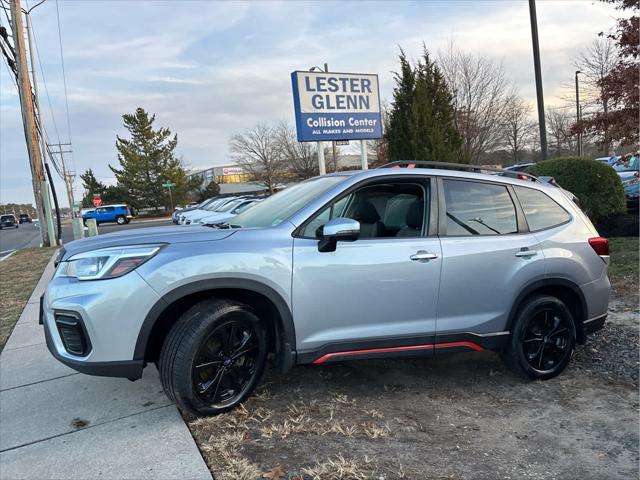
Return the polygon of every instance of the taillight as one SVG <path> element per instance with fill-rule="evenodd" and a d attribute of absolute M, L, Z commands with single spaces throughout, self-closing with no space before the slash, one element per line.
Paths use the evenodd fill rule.
<path fill-rule="evenodd" d="M 609 246 L 608 239 L 601 237 L 594 237 L 587 240 L 595 252 L 600 256 L 609 256 Z"/>

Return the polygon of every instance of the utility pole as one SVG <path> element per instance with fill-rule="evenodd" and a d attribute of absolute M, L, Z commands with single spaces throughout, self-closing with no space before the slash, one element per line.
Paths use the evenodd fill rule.
<path fill-rule="evenodd" d="M 65 184 L 69 206 L 71 210 L 73 218 L 74 208 L 73 180 L 75 175 L 67 170 L 65 161 L 64 157 L 64 153 L 71 153 L 73 150 L 63 150 L 63 146 L 71 146 L 70 143 L 61 143 L 57 144 L 49 144 L 49 147 L 57 147 L 58 151 L 53 153 L 59 153 L 62 166 L 63 173 L 63 177 Z"/>
<path fill-rule="evenodd" d="M 46 133 L 44 123 L 42 119 L 41 109 L 39 101 L 39 95 L 38 86 L 35 68 L 35 64 L 33 38 L 30 15 L 30 11 L 25 14 L 26 21 L 27 37 L 29 50 L 31 69 L 31 76 L 33 84 L 34 104 L 35 104 L 38 123 L 40 127 L 40 140 L 42 151 L 42 156 L 45 166 L 45 170 L 47 167 Z M 46 185 L 43 192 L 44 208 L 44 219 L 47 225 L 47 232 L 55 232 L 51 207 L 51 203 L 49 195 L 50 191 L 50 186 L 45 175 L 45 181 Z M 56 236 L 51 233 L 51 239 Z"/>
<path fill-rule="evenodd" d="M 541 154 L 542 160 L 546 160 L 548 156 L 547 149 L 546 128 L 544 102 L 540 60 L 540 53 L 538 35 L 536 9 L 535 0 L 529 0 L 529 7 L 532 38 L 535 76 L 539 124 L 540 136 Z"/>
<path fill-rule="evenodd" d="M 55 234 L 49 227 L 46 217 L 45 203 L 48 199 L 42 193 L 43 187 L 47 195 L 45 177 L 43 167 L 41 154 L 38 144 L 38 137 L 30 81 L 28 73 L 20 0 L 11 0 L 10 5 L 14 43 L 18 85 L 25 137 L 31 169 L 35 203 L 40 221 L 40 233 L 43 246 L 55 246 Z"/>
<path fill-rule="evenodd" d="M 580 122 L 582 117 L 581 112 L 579 96 L 579 82 L 578 75 L 583 72 L 578 69 L 575 73 L 575 83 L 576 105 L 576 121 Z M 577 142 L 578 156 L 582 157 L 583 153 L 582 142 L 582 134 L 579 132 L 577 135 Z"/>

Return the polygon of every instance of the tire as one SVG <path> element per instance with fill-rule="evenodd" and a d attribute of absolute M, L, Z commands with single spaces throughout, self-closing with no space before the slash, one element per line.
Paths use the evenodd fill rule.
<path fill-rule="evenodd" d="M 123 224 L 127 223 L 125 217 L 121 216 L 117 216 L 116 219 L 116 223 L 119 225 L 125 225 Z"/>
<path fill-rule="evenodd" d="M 215 415 L 232 409 L 242 402 L 253 390 L 258 383 L 264 370 L 267 356 L 266 331 L 261 321 L 247 305 L 233 301 L 216 299 L 203 301 L 193 306 L 182 315 L 171 329 L 164 342 L 159 361 L 160 377 L 166 394 L 183 410 L 196 415 Z M 244 351 L 244 355 L 236 356 Z"/>
<path fill-rule="evenodd" d="M 547 380 L 560 374 L 569 363 L 575 346 L 576 336 L 575 324 L 572 313 L 562 301 L 555 297 L 547 295 L 533 295 L 524 301 L 518 312 L 512 330 L 508 345 L 503 354 L 503 358 L 508 365 L 517 372 L 531 379 Z"/>

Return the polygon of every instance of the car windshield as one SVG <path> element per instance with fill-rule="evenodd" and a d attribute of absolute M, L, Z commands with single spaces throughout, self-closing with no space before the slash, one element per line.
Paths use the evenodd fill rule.
<path fill-rule="evenodd" d="M 13 220 L 13 216 L 11 215 L 3 215 L 0 217 L 0 221 L 4 221 Z"/>
<path fill-rule="evenodd" d="M 260 202 L 233 218 L 233 225 L 244 228 L 256 228 L 274 226 L 278 225 L 320 195 L 347 178 L 346 176 L 329 176 L 316 178 L 291 186 L 280 192 Z"/>
<path fill-rule="evenodd" d="M 217 212 L 226 212 L 231 210 L 235 207 L 240 203 L 243 201 L 238 199 L 238 200 L 229 201 L 220 207 L 215 209 L 214 211 Z"/>
<path fill-rule="evenodd" d="M 638 171 L 640 166 L 640 157 L 636 156 L 631 158 L 628 164 L 618 164 L 614 166 L 614 169 L 619 172 L 624 171 Z"/>

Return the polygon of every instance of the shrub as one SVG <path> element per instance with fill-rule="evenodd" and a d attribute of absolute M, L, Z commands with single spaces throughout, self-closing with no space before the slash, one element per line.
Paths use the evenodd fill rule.
<path fill-rule="evenodd" d="M 599 161 L 575 157 L 565 157 L 541 162 L 528 169 L 530 173 L 539 176 L 552 176 L 561 187 L 572 192 L 579 199 L 582 210 L 595 222 L 609 216 L 626 212 L 626 202 L 623 188 L 619 177 L 613 168 Z"/>

